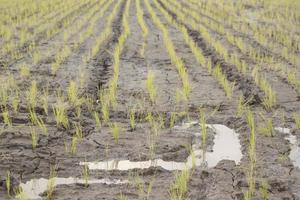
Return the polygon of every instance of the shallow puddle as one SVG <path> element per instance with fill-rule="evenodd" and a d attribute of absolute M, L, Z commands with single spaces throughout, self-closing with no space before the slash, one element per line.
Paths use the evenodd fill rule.
<path fill-rule="evenodd" d="M 21 187 L 26 199 L 33 200 L 43 199 L 40 195 L 47 191 L 49 180 L 44 178 L 39 178 L 41 179 L 33 179 L 25 183 L 21 183 L 20 186 Z M 54 184 L 55 186 L 62 185 L 81 184 L 85 184 L 85 180 L 71 177 L 67 178 L 55 178 Z M 88 184 L 103 184 L 112 185 L 125 184 L 129 182 L 127 181 L 115 180 L 105 179 L 90 179 L 92 180 L 88 180 Z"/>
<path fill-rule="evenodd" d="M 169 171 L 176 170 L 181 170 L 194 167 L 201 166 L 206 166 L 210 168 L 216 166 L 218 162 L 225 159 L 235 161 L 238 165 L 242 157 L 241 147 L 240 142 L 238 138 L 238 134 L 232 129 L 220 124 L 207 124 L 207 127 L 213 130 L 214 134 L 214 139 L 213 152 L 205 152 L 205 160 L 203 160 L 203 152 L 200 148 L 199 142 L 200 142 L 201 133 L 194 133 L 195 137 L 193 148 L 193 154 L 189 155 L 186 162 L 182 162 L 166 161 L 159 159 L 144 161 L 115 160 L 104 161 L 98 162 L 80 162 L 80 165 L 87 165 L 90 170 L 120 170 L 122 171 L 134 169 L 144 169 L 152 167 L 160 167 Z M 189 128 L 198 124 L 198 122 L 192 121 L 194 122 L 185 123 L 181 126 L 175 126 L 174 129 L 180 130 L 184 130 Z"/>
<path fill-rule="evenodd" d="M 291 150 L 289 156 L 290 159 L 295 167 L 299 167 L 300 169 L 300 151 L 299 144 L 297 142 L 297 137 L 291 133 L 290 129 L 286 128 L 278 127 L 274 128 L 274 129 L 286 135 L 285 139 L 289 141 L 291 145 Z"/>

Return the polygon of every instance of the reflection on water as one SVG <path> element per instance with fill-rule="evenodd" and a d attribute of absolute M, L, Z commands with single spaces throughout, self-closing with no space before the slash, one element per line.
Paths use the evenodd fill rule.
<path fill-rule="evenodd" d="M 238 165 L 242 157 L 241 146 L 238 138 L 238 134 L 232 129 L 220 124 L 207 124 L 207 127 L 211 129 L 215 133 L 214 138 L 213 152 L 205 152 L 205 161 L 203 164 L 203 157 L 202 159 L 203 152 L 198 144 L 193 145 L 193 153 L 188 157 L 186 162 L 165 161 L 161 159 L 150 160 L 146 161 L 140 161 L 118 160 L 113 160 L 98 162 L 80 162 L 80 165 L 87 165 L 90 170 L 122 170 L 120 171 L 135 169 L 144 169 L 152 167 L 160 167 L 167 170 L 182 170 L 186 168 L 191 168 L 194 166 L 206 166 L 210 168 L 216 166 L 218 162 L 225 159 L 235 161 Z M 180 130 L 188 129 L 193 126 L 198 124 L 198 122 L 194 121 L 193 122 L 185 123 L 181 126 L 176 126 L 173 128 Z M 199 144 L 201 133 L 194 133 L 195 139 Z"/>
<path fill-rule="evenodd" d="M 21 183 L 20 186 L 24 195 L 26 196 L 26 199 L 30 200 L 34 200 L 43 199 L 40 195 L 47 191 L 48 184 L 49 180 L 44 178 L 39 178 L 41 179 L 33 179 L 25 183 Z M 55 179 L 54 184 L 56 186 L 60 185 L 81 184 L 85 184 L 85 180 L 71 177 L 67 178 L 61 178 L 57 177 L 59 178 L 53 178 Z M 88 184 L 105 184 L 110 185 L 125 184 L 129 182 L 127 181 L 115 180 L 105 179 L 90 179 L 92 180 L 88 180 Z"/>

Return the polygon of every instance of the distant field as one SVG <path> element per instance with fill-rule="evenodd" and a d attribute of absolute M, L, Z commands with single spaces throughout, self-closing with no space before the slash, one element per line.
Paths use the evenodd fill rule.
<path fill-rule="evenodd" d="M 103 199 L 176 200 L 259 200 L 284 200 L 300 199 L 300 0 L 70 0 L 0 0 L 0 199 L 95 200 Z"/>

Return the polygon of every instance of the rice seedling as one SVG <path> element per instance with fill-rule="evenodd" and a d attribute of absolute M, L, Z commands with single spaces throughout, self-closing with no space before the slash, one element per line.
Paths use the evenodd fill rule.
<path fill-rule="evenodd" d="M 31 86 L 27 94 L 28 107 L 34 109 L 36 107 L 37 103 L 37 98 L 38 92 L 37 83 L 34 79 L 31 83 Z"/>
<path fill-rule="evenodd" d="M 185 169 L 180 172 L 176 172 L 175 177 L 175 179 L 171 185 L 169 193 L 170 193 L 170 196 L 171 200 L 182 200 L 186 199 L 186 194 L 188 190 L 188 182 L 190 178 L 190 171 L 187 169 Z"/>
<path fill-rule="evenodd" d="M 249 110 L 248 109 L 247 116 L 247 121 L 250 131 L 249 147 L 248 152 L 250 161 L 248 170 L 247 175 L 248 187 L 248 191 L 244 194 L 249 200 L 254 195 L 255 191 L 255 175 L 256 157 L 256 150 L 255 131 L 255 125 L 253 113 Z"/>
<path fill-rule="evenodd" d="M 156 151 L 156 145 L 157 147 L 155 139 L 156 138 L 155 135 L 151 135 L 151 133 L 148 138 L 148 142 L 149 154 L 149 158 L 150 160 L 154 160 L 155 159 Z"/>
<path fill-rule="evenodd" d="M 7 171 L 5 180 L 5 184 L 7 192 L 7 194 L 10 198 L 11 190 L 11 178 L 10 171 Z"/>
<path fill-rule="evenodd" d="M 263 200 L 268 200 L 269 198 L 269 187 L 270 187 L 267 181 L 265 180 L 263 180 L 261 184 L 260 191 L 260 195 L 262 199 Z"/>
<path fill-rule="evenodd" d="M 36 131 L 34 127 L 30 127 L 31 133 L 31 139 L 33 151 L 36 147 L 37 145 L 37 135 Z"/>
<path fill-rule="evenodd" d="M 175 124 L 177 116 L 178 115 L 174 112 L 171 112 L 170 117 L 170 123 L 169 128 L 173 128 Z"/>
<path fill-rule="evenodd" d="M 79 124 L 75 124 L 75 134 L 80 140 L 83 139 L 83 135 L 82 126 L 78 123 Z"/>
<path fill-rule="evenodd" d="M 262 122 L 259 128 L 258 127 L 259 132 L 266 136 L 273 137 L 274 135 L 274 131 L 275 133 L 273 126 L 273 120 L 272 118 L 268 118 L 264 116 L 261 113 Z"/>
<path fill-rule="evenodd" d="M 30 76 L 30 68 L 28 66 L 24 65 L 23 64 L 20 68 L 20 73 L 21 77 L 25 78 Z"/>
<path fill-rule="evenodd" d="M 298 113 L 294 113 L 293 115 L 294 119 L 297 129 L 300 129 L 300 114 Z"/>
<path fill-rule="evenodd" d="M 154 73 L 150 70 L 147 75 L 146 86 L 149 97 L 152 104 L 154 105 L 156 101 L 157 94 L 157 90 L 154 84 L 154 77 L 155 79 Z"/>
<path fill-rule="evenodd" d="M 200 118 L 199 122 L 200 120 L 201 134 L 202 149 L 203 155 L 202 154 L 203 162 L 203 164 L 206 160 L 205 156 L 206 152 L 206 145 L 207 133 L 206 122 L 206 118 L 204 112 L 205 111 L 200 110 Z"/>
<path fill-rule="evenodd" d="M 131 109 L 130 114 L 130 124 L 131 130 L 135 130 L 136 126 L 135 114 L 135 110 L 133 109 Z"/>
<path fill-rule="evenodd" d="M 221 85 L 222 85 L 226 95 L 229 99 L 232 99 L 233 89 L 233 85 L 230 84 L 225 76 L 222 72 L 220 65 L 219 64 L 214 68 L 213 72 L 213 76 L 216 77 L 216 78 Z"/>
<path fill-rule="evenodd" d="M 132 185 L 137 188 L 138 192 L 138 199 L 141 200 L 150 200 L 151 195 L 155 179 L 154 178 L 149 182 L 148 187 L 144 181 L 139 175 L 137 172 L 133 172 L 133 173 L 129 175 L 131 180 Z"/>
<path fill-rule="evenodd" d="M 19 108 L 20 100 L 20 98 L 18 94 L 17 94 L 13 97 L 12 102 L 12 107 L 14 112 L 17 112 Z"/>
<path fill-rule="evenodd" d="M 136 13 L 138 22 L 141 29 L 143 33 L 143 36 L 144 40 L 142 44 L 141 51 L 140 49 L 141 55 L 143 58 L 145 55 L 145 49 L 147 44 L 146 40 L 149 33 L 148 27 L 147 26 L 145 22 L 143 16 L 144 18 L 144 13 L 142 9 L 140 4 L 140 0 L 136 0 Z"/>
<path fill-rule="evenodd" d="M 28 200 L 28 198 L 25 193 L 22 189 L 23 188 L 18 187 L 15 192 L 15 198 L 18 200 Z"/>
<path fill-rule="evenodd" d="M 88 185 L 90 173 L 89 170 L 89 168 L 87 164 L 86 163 L 83 167 L 82 171 L 82 175 L 84 182 L 85 187 L 88 187 L 89 183 Z"/>
<path fill-rule="evenodd" d="M 183 98 L 186 102 L 189 98 L 189 95 L 191 91 L 191 88 L 187 71 L 186 70 L 184 63 L 180 57 L 176 53 L 174 45 L 171 39 L 170 38 L 169 33 L 165 26 L 162 23 L 159 18 L 155 13 L 148 0 L 144 2 L 146 6 L 154 23 L 160 30 L 162 32 L 164 45 L 167 51 L 169 56 L 172 63 L 176 68 L 179 75 L 181 79 L 182 85 L 181 91 L 183 96 Z M 155 0 L 156 5 L 158 4 Z"/>
<path fill-rule="evenodd" d="M 151 128 L 151 129 L 153 135 L 158 136 L 160 131 L 160 129 L 164 128 L 164 120 L 162 116 L 156 116 L 154 115 L 150 112 L 149 111 L 146 117 L 146 120 L 149 124 Z"/>
<path fill-rule="evenodd" d="M 75 133 L 72 137 L 70 150 L 70 154 L 72 155 L 76 155 L 77 152 L 78 138 L 76 134 Z"/>
<path fill-rule="evenodd" d="M 47 200 L 51 200 L 53 199 L 53 195 L 55 188 L 56 182 L 57 170 L 57 166 L 51 166 L 50 169 L 50 174 L 49 179 L 47 185 L 47 194 L 46 198 Z"/>
<path fill-rule="evenodd" d="M 110 115 L 109 112 L 110 114 L 108 102 L 103 102 L 101 105 L 101 110 L 103 122 L 106 124 L 109 122 Z"/>
<path fill-rule="evenodd" d="M 118 144 L 119 140 L 119 137 L 121 129 L 118 123 L 114 122 L 115 123 L 110 124 L 110 127 L 113 139 L 114 139 L 116 144 Z"/>
<path fill-rule="evenodd" d="M 2 112 L 2 115 L 4 124 L 8 126 L 9 127 L 10 127 L 12 126 L 12 122 L 9 112 L 7 108 L 4 108 Z"/>
<path fill-rule="evenodd" d="M 127 198 L 122 192 L 119 197 L 119 200 L 127 200 Z"/>
<path fill-rule="evenodd" d="M 56 120 L 57 126 L 57 127 L 61 127 L 62 126 L 67 129 L 69 128 L 69 121 L 67 113 L 66 106 L 61 97 L 58 97 L 56 104 L 52 106 L 53 112 Z"/>
<path fill-rule="evenodd" d="M 241 95 L 238 100 L 237 111 L 237 116 L 239 117 L 243 116 L 243 115 L 247 110 L 247 103 L 246 103 L 243 95 Z"/>
<path fill-rule="evenodd" d="M 68 99 L 71 104 L 72 106 L 73 104 L 73 106 L 78 104 L 79 100 L 78 93 L 78 89 L 76 83 L 74 81 L 70 81 L 69 85 L 67 91 L 68 89 Z"/>
<path fill-rule="evenodd" d="M 93 114 L 96 126 L 96 127 L 99 131 L 101 127 L 101 122 L 98 112 L 94 111 L 96 112 L 93 112 Z"/>

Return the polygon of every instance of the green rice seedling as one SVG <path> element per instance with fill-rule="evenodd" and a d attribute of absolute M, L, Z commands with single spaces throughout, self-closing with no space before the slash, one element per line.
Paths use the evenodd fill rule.
<path fill-rule="evenodd" d="M 82 175 L 84 182 L 85 187 L 88 187 L 89 183 L 89 178 L 90 174 L 88 165 L 86 163 L 83 167 Z"/>
<path fill-rule="evenodd" d="M 17 112 L 19 108 L 20 100 L 19 95 L 17 94 L 13 97 L 12 102 L 12 107 L 14 112 Z"/>
<path fill-rule="evenodd" d="M 248 171 L 247 176 L 248 186 L 249 188 L 247 193 L 246 193 L 248 197 L 247 198 L 251 199 L 251 198 L 255 192 L 255 175 L 256 157 L 256 150 L 255 131 L 255 125 L 253 113 L 249 110 L 247 114 L 247 121 L 250 131 L 249 150 L 248 150 L 250 162 Z"/>
<path fill-rule="evenodd" d="M 49 179 L 47 185 L 47 194 L 46 199 L 48 200 L 52 200 L 53 195 L 55 188 L 56 182 L 57 170 L 57 166 L 51 166 L 50 169 L 50 174 Z"/>
<path fill-rule="evenodd" d="M 237 112 L 237 116 L 240 117 L 242 116 L 247 109 L 247 106 L 244 99 L 243 95 L 241 95 L 238 100 Z"/>
<path fill-rule="evenodd" d="M 263 121 L 263 124 L 262 122 L 259 128 L 259 132 L 266 136 L 273 137 L 274 135 L 273 120 L 272 118 L 268 118 L 264 116 L 261 113 L 261 117 Z"/>
<path fill-rule="evenodd" d="M 20 68 L 20 73 L 21 77 L 25 78 L 28 77 L 29 77 L 30 73 L 30 68 L 28 66 L 24 65 L 23 64 Z"/>
<path fill-rule="evenodd" d="M 37 122 L 39 123 L 37 124 L 38 126 L 46 136 L 48 132 L 48 130 L 43 120 L 39 117 Z"/>
<path fill-rule="evenodd" d="M 155 79 L 154 73 L 150 70 L 147 75 L 146 86 L 150 100 L 152 104 L 155 104 L 157 95 L 157 90 L 154 84 L 154 77 Z"/>
<path fill-rule="evenodd" d="M 65 128 L 69 128 L 69 121 L 66 111 L 66 107 L 64 103 L 60 100 L 52 107 L 53 109 L 53 111 L 56 121 L 58 127 L 63 126 Z"/>
<path fill-rule="evenodd" d="M 200 114 L 200 118 L 199 122 L 200 120 L 201 133 L 202 151 L 203 149 L 202 153 L 203 151 L 202 159 L 203 157 L 203 164 L 206 160 L 205 156 L 206 152 L 206 143 L 207 135 L 206 120 L 204 112 L 201 109 Z"/>
<path fill-rule="evenodd" d="M 293 115 L 295 122 L 297 128 L 300 129 L 300 114 L 298 113 L 294 113 Z"/>
<path fill-rule="evenodd" d="M 288 153 L 280 153 L 278 156 L 278 160 L 281 162 L 283 162 L 289 160 L 289 156 Z"/>
<path fill-rule="evenodd" d="M 188 190 L 188 182 L 190 178 L 190 171 L 187 169 L 185 169 L 180 172 L 176 172 L 175 177 L 175 179 L 171 185 L 170 190 L 170 194 L 171 200 L 182 200 L 186 199 L 186 194 Z"/>
<path fill-rule="evenodd" d="M 98 93 L 100 103 L 101 107 L 101 109 L 102 119 L 104 123 L 108 123 L 110 115 L 109 112 L 109 100 L 107 98 L 107 94 L 105 90 L 99 90 Z"/>
<path fill-rule="evenodd" d="M 119 140 L 120 133 L 121 129 L 118 123 L 115 122 L 111 124 L 110 127 L 112 135 L 116 143 L 118 144 Z"/>
<path fill-rule="evenodd" d="M 4 124 L 10 127 L 12 126 L 12 120 L 11 120 L 9 112 L 7 108 L 4 108 L 4 109 L 2 113 L 3 120 Z"/>
<path fill-rule="evenodd" d="M 7 195 L 10 196 L 11 192 L 11 180 L 10 171 L 7 171 L 6 175 L 5 184 L 7 192 Z"/>
<path fill-rule="evenodd" d="M 265 95 L 263 99 L 263 105 L 264 105 L 266 109 L 270 110 L 275 106 L 277 99 L 276 94 L 272 89 L 271 87 L 267 87 L 269 88 L 262 89 L 265 93 Z"/>
<path fill-rule="evenodd" d="M 107 124 L 109 121 L 110 116 L 109 111 L 110 113 L 109 108 L 109 104 L 106 102 L 102 104 L 101 109 L 102 116 L 103 122 Z"/>
<path fill-rule="evenodd" d="M 76 83 L 73 81 L 71 81 L 69 85 L 67 91 L 68 89 L 68 99 L 71 104 L 72 105 L 74 106 L 78 104 L 79 100 L 78 93 L 78 89 Z"/>
<path fill-rule="evenodd" d="M 138 199 L 141 200 L 150 200 L 151 195 L 155 179 L 153 178 L 149 183 L 147 188 L 146 183 L 145 185 L 144 181 L 139 175 L 137 172 L 134 172 L 129 174 L 132 185 L 137 188 L 138 192 Z"/>
<path fill-rule="evenodd" d="M 152 133 L 153 134 L 156 136 L 160 135 L 159 134 L 160 128 L 161 130 L 164 126 L 164 120 L 162 116 L 155 116 L 150 112 L 148 112 L 146 119 L 150 125 Z"/>
<path fill-rule="evenodd" d="M 101 127 L 101 123 L 100 118 L 98 112 L 94 111 L 96 112 L 93 112 L 93 114 L 96 126 L 96 127 L 99 131 Z"/>
<path fill-rule="evenodd" d="M 225 75 L 224 75 L 220 66 L 220 64 L 219 64 L 214 68 L 213 73 L 213 75 L 223 87 L 225 93 L 228 98 L 230 99 L 232 98 L 233 90 L 233 85 L 230 84 Z"/>
<path fill-rule="evenodd" d="M 75 134 L 80 140 L 83 139 L 83 133 L 81 125 L 79 123 L 75 125 Z"/>
<path fill-rule="evenodd" d="M 28 199 L 25 192 L 23 191 L 21 187 L 17 187 L 19 188 L 16 188 L 15 193 L 15 198 L 18 200 L 28 200 Z"/>
<path fill-rule="evenodd" d="M 35 110 L 30 108 L 29 111 L 29 118 L 32 124 L 34 125 L 38 125 L 38 121 L 39 121 L 38 117 L 35 111 Z"/>
<path fill-rule="evenodd" d="M 92 96 L 88 95 L 86 95 L 86 97 L 80 101 L 84 101 L 84 102 L 87 107 L 89 112 L 92 112 L 94 109 L 94 104 L 95 102 Z"/>
<path fill-rule="evenodd" d="M 131 130 L 135 130 L 136 126 L 135 115 L 135 111 L 133 108 L 130 112 L 130 124 Z"/>
<path fill-rule="evenodd" d="M 170 119 L 170 128 L 173 128 L 175 125 L 176 120 L 177 116 L 178 115 L 174 112 L 171 112 Z"/>
<path fill-rule="evenodd" d="M 71 155 L 76 155 L 78 142 L 78 138 L 77 135 L 73 134 L 75 135 L 72 136 L 71 147 L 70 151 Z"/>
<path fill-rule="evenodd" d="M 270 187 L 267 181 L 265 180 L 263 180 L 261 184 L 260 191 L 260 193 L 262 200 L 268 200 L 269 198 L 269 187 Z"/>
<path fill-rule="evenodd" d="M 31 132 L 31 136 L 32 146 L 33 150 L 36 148 L 37 144 L 37 135 L 36 131 L 34 127 L 30 127 Z"/>
<path fill-rule="evenodd" d="M 156 146 L 155 135 L 151 135 L 150 133 L 148 140 L 150 141 L 148 141 L 149 145 L 149 158 L 150 160 L 154 160 L 156 153 Z"/>
<path fill-rule="evenodd" d="M 0 103 L 2 106 L 6 106 L 7 103 L 9 98 L 8 90 L 9 86 L 3 81 L 5 80 L 2 80 L 0 81 L 4 83 L 3 84 L 0 88 Z"/>
<path fill-rule="evenodd" d="M 127 198 L 122 192 L 119 197 L 119 200 L 127 200 Z"/>
<path fill-rule="evenodd" d="M 34 79 L 31 83 L 31 86 L 27 94 L 27 99 L 29 108 L 35 109 L 34 108 L 36 107 L 37 103 L 37 98 L 38 92 L 37 83 Z"/>

